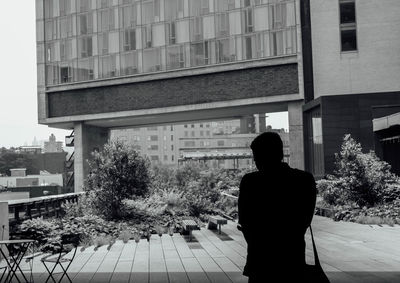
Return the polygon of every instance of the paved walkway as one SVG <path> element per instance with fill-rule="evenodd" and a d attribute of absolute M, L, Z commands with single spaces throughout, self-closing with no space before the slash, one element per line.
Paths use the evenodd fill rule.
<path fill-rule="evenodd" d="M 101 247 L 95 252 L 92 247 L 79 252 L 70 268 L 69 273 L 74 282 L 202 282 L 247 282 L 246 278 L 241 275 L 245 262 L 246 250 L 246 244 L 240 232 L 236 230 L 236 224 L 231 222 L 221 229 L 226 233 L 224 237 L 220 237 L 215 233 L 204 228 L 193 233 L 198 242 L 187 243 L 180 234 L 158 236 L 153 234 L 150 244 L 145 240 L 141 240 L 137 245 L 133 240 L 125 244 L 121 241 L 117 241 L 108 252 L 107 247 Z M 324 268 L 332 282 L 400 282 L 400 227 L 381 227 L 342 222 L 335 222 L 326 218 L 315 216 L 313 226 L 319 253 Z M 38 258 L 34 262 L 35 282 L 44 282 L 46 277 L 43 267 Z M 310 238 L 307 234 L 307 261 L 312 264 L 313 260 Z"/>

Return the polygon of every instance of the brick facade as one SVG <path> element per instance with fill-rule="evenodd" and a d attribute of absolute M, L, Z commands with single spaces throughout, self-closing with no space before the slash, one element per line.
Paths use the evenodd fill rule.
<path fill-rule="evenodd" d="M 297 64 L 288 64 L 263 67 L 210 74 L 174 78 L 95 88 L 84 88 L 76 90 L 48 93 L 48 109 L 49 117 L 58 117 L 69 116 L 144 109 L 192 104 L 208 103 L 212 102 L 290 94 L 299 93 Z"/>

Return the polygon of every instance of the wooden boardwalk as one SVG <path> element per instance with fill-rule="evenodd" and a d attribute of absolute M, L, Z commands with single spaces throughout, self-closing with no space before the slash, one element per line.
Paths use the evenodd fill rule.
<path fill-rule="evenodd" d="M 180 234 L 158 236 L 153 234 L 150 241 L 142 240 L 137 244 L 132 240 L 125 244 L 118 240 L 108 251 L 106 246 L 100 248 L 95 252 L 92 246 L 82 252 L 78 251 L 68 273 L 74 282 L 191 282 L 195 283 L 210 282 L 247 282 L 247 278 L 241 275 L 245 263 L 246 249 L 246 244 L 242 235 L 236 228 L 236 223 L 230 222 L 221 229 L 224 233 L 222 237 L 214 232 L 203 228 L 199 231 L 192 231 L 197 242 L 188 243 Z M 324 268 L 332 282 L 400 282 L 400 227 L 382 227 L 340 222 L 334 222 L 326 218 L 315 216 L 313 226 L 319 253 Z M 35 282 L 45 282 L 47 275 L 44 268 L 37 257 L 33 266 Z M 313 260 L 310 238 L 307 233 L 307 261 L 312 264 Z"/>

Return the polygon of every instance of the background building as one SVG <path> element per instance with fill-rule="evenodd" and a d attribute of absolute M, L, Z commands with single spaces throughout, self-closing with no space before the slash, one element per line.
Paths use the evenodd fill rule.
<path fill-rule="evenodd" d="M 63 152 L 63 142 L 61 141 L 56 141 L 56 136 L 55 138 L 54 134 L 50 134 L 52 135 L 49 138 L 49 140 L 44 142 L 44 153 L 57 152 Z"/>
<path fill-rule="evenodd" d="M 84 178 L 88 172 L 86 161 L 94 149 L 99 148 L 109 139 L 112 129 L 132 127 L 153 127 L 160 124 L 186 124 L 196 121 L 229 120 L 259 113 L 289 111 L 290 165 L 300 168 L 304 167 L 302 122 L 303 84 L 301 47 L 300 0 L 275 1 L 259 0 L 69 0 L 36 0 L 38 91 L 38 109 L 39 123 L 60 128 L 74 130 L 74 154 L 75 188 L 81 190 Z M 172 159 L 172 150 L 166 154 L 160 151 L 162 158 Z"/>
<path fill-rule="evenodd" d="M 311 57 L 304 61 L 304 67 L 305 93 L 306 103 L 303 107 L 305 119 L 306 168 L 318 176 L 333 172 L 334 166 L 334 153 L 339 152 L 341 143 L 344 135 L 350 133 L 356 140 L 360 142 L 366 151 L 373 149 L 380 153 L 380 142 L 374 138 L 373 125 L 373 119 L 377 119 L 394 113 L 393 108 L 388 106 L 400 105 L 400 31 L 399 27 L 400 2 L 395 0 L 384 0 L 380 1 L 370 0 L 340 0 L 336 1 L 326 0 L 304 0 L 304 7 L 310 11 L 310 18 L 304 17 L 305 25 L 309 28 L 303 30 L 303 38 L 308 38 L 308 41 L 303 41 L 304 56 L 310 55 L 305 50 L 312 52 Z"/>

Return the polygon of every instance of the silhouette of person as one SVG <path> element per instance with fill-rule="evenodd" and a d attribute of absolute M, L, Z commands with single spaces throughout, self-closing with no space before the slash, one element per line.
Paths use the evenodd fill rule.
<path fill-rule="evenodd" d="M 316 197 L 316 188 L 314 178 L 310 173 L 289 167 L 287 163 L 283 163 L 283 145 L 280 136 L 273 132 L 265 132 L 256 137 L 251 144 L 254 160 L 258 171 L 247 174 L 241 180 L 238 204 L 240 226 L 248 246 L 246 263 L 243 274 L 249 277 L 249 282 L 302 282 L 303 270 L 305 263 L 305 244 L 304 235 L 312 220 L 314 212 Z"/>

